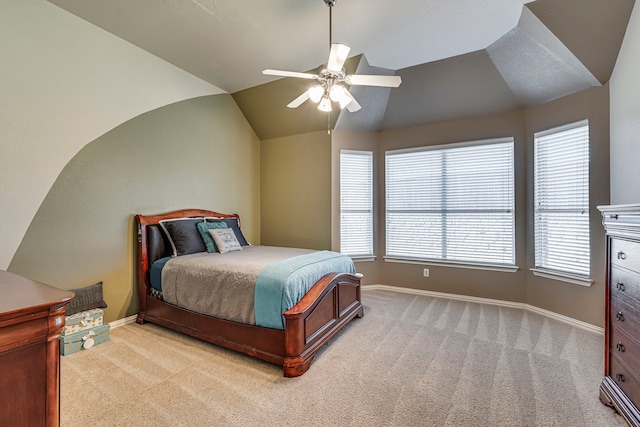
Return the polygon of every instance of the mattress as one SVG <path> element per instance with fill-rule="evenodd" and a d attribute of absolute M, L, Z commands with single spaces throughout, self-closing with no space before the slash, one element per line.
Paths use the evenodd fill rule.
<path fill-rule="evenodd" d="M 355 273 L 355 268 L 350 257 L 331 251 L 315 251 L 304 249 L 263 246 L 248 246 L 239 251 L 224 253 L 200 253 L 160 259 L 152 265 L 150 276 L 152 287 L 162 292 L 163 299 L 167 302 L 195 312 L 243 323 L 284 330 L 284 320 L 282 313 L 295 305 L 323 275 L 334 272 Z"/>

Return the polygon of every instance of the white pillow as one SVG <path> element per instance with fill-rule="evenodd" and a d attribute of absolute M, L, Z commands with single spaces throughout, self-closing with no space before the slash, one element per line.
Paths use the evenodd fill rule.
<path fill-rule="evenodd" d="M 220 253 L 222 254 L 233 251 L 238 251 L 243 250 L 232 228 L 228 228 L 226 229 L 210 229 L 208 230 L 212 237 Z"/>

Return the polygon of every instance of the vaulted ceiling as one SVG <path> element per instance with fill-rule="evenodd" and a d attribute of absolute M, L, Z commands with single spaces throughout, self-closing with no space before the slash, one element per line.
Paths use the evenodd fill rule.
<path fill-rule="evenodd" d="M 338 0 L 332 10 L 333 26 L 332 39 L 351 46 L 351 57 L 346 65 L 347 71 L 362 74 L 395 74 L 402 77 L 402 85 L 395 89 L 352 86 L 350 91 L 363 107 L 357 113 L 332 113 L 328 120 L 338 128 L 373 131 L 401 128 L 507 111 L 540 104 L 591 87 L 605 84 L 610 78 L 635 0 L 394 0 Z M 48 0 L 72 13 L 150 52 L 231 94 L 261 140 L 327 129 L 328 117 L 308 101 L 296 110 L 284 107 L 309 86 L 309 81 L 291 78 L 280 79 L 260 74 L 266 67 L 300 72 L 318 69 L 327 58 L 329 42 L 329 10 L 322 0 Z"/>

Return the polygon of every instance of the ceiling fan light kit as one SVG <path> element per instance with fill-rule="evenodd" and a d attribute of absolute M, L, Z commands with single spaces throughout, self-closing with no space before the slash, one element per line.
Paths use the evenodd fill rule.
<path fill-rule="evenodd" d="M 325 112 L 329 112 L 332 111 L 332 107 L 330 99 L 327 96 L 323 96 L 321 100 L 318 105 L 318 109 Z"/>
<path fill-rule="evenodd" d="M 342 86 L 338 85 L 333 85 L 329 91 L 329 96 L 332 101 L 339 103 L 341 109 L 345 108 L 348 104 L 352 102 L 352 99 L 348 97 L 346 89 Z"/>
<path fill-rule="evenodd" d="M 360 85 L 384 87 L 398 87 L 401 83 L 401 76 L 363 75 L 347 75 L 344 66 L 350 51 L 350 47 L 345 45 L 332 43 L 331 8 L 336 4 L 337 0 L 323 0 L 330 9 L 329 37 L 330 47 L 329 57 L 326 68 L 321 70 L 319 74 L 315 74 L 298 72 L 268 69 L 263 70 L 263 74 L 284 77 L 289 77 L 318 80 L 318 84 L 314 85 L 286 106 L 290 108 L 296 108 L 308 100 L 318 104 L 318 109 L 325 112 L 332 112 L 332 101 L 337 103 L 341 109 L 347 108 L 349 112 L 356 112 L 362 108 L 344 85 Z"/>
<path fill-rule="evenodd" d="M 316 103 L 319 103 L 323 97 L 325 93 L 325 90 L 323 86 L 317 85 L 313 85 L 315 86 L 310 87 L 308 91 L 308 95 L 310 100 Z"/>

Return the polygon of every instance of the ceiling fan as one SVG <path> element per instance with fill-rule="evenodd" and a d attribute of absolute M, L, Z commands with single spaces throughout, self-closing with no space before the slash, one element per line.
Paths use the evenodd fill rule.
<path fill-rule="evenodd" d="M 351 112 L 355 112 L 361 109 L 360 105 L 344 85 L 360 85 L 384 87 L 398 87 L 401 83 L 401 76 L 367 75 L 346 74 L 344 66 L 351 48 L 343 44 L 332 44 L 332 8 L 338 0 L 323 0 L 329 8 L 329 37 L 330 51 L 327 65 L 317 74 L 269 69 L 263 70 L 263 74 L 268 75 L 316 80 L 317 84 L 311 87 L 286 106 L 290 108 L 296 108 L 308 100 L 318 103 L 318 109 L 329 113 L 332 109 L 332 101 L 338 103 L 340 109 L 346 108 Z"/>

